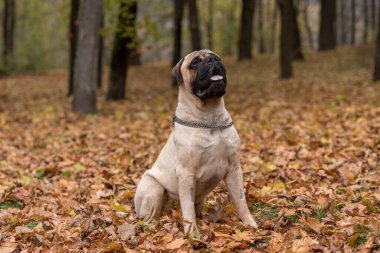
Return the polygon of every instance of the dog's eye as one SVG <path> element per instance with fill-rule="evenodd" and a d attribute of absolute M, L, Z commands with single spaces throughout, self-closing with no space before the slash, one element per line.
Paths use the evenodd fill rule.
<path fill-rule="evenodd" d="M 197 67 L 197 66 L 200 62 L 200 59 L 199 58 L 195 58 L 191 63 L 190 65 L 192 68 Z"/>

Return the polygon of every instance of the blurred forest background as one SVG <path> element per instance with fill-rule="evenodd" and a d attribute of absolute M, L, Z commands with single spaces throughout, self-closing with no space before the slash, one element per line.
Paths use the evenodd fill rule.
<path fill-rule="evenodd" d="M 377 252 L 380 248 L 380 54 L 380 0 L 38 0 L 0 0 L 0 252 L 187 252 L 195 250 L 218 252 Z M 173 66 L 187 53 L 202 48 L 209 48 L 220 54 L 227 70 L 228 85 L 224 99 L 241 139 L 241 158 L 247 202 L 259 228 L 243 227 L 228 200 L 225 187 L 222 183 L 207 197 L 202 216 L 197 222 L 201 235 L 201 241 L 185 240 L 180 211 L 170 204 L 149 225 L 139 220 L 134 211 L 133 200 L 136 186 L 143 173 L 152 166 L 172 130 L 172 115 L 177 102 L 177 86 L 172 83 L 170 73 Z"/>
<path fill-rule="evenodd" d="M 49 0 L 45 1 L 31 0 L 30 1 L 16 2 L 14 36 L 14 48 L 12 65 L 8 66 L 8 70 L 19 71 L 23 70 L 38 71 L 54 68 L 63 68 L 67 66 L 70 35 L 68 31 L 72 2 L 67 0 Z M 139 48 L 142 62 L 152 62 L 169 61 L 173 50 L 173 20 L 174 6 L 173 1 L 163 0 L 150 1 L 146 0 L 138 0 L 137 20 Z M 241 0 L 202 0 L 197 3 L 203 7 L 198 8 L 199 14 L 200 30 L 203 48 L 211 48 L 222 55 L 237 55 L 237 47 L 241 9 Z M 104 64 L 109 63 L 120 4 L 120 0 L 105 0 L 103 9 L 105 20 L 101 33 L 104 38 Z M 279 14 L 274 14 L 275 0 L 265 0 L 263 6 L 265 15 L 263 15 L 264 26 L 263 35 L 268 46 L 272 46 L 273 39 L 278 42 L 278 38 L 271 38 L 273 30 L 278 34 L 279 28 Z M 191 48 L 190 31 L 188 24 L 189 10 L 185 7 L 183 23 L 183 52 L 189 52 Z M 313 32 L 316 33 L 318 28 L 318 6 L 317 1 L 308 1 L 312 4 L 308 9 Z M 210 42 L 208 38 L 208 25 L 210 21 L 209 8 L 212 8 L 212 20 L 215 27 L 212 32 L 212 38 L 215 45 L 210 47 Z M 258 28 L 258 16 L 256 14 L 254 24 Z M 273 15 L 276 15 L 276 23 L 273 27 Z M 0 20 L 4 20 L 4 11 L 2 11 Z M 258 51 L 257 43 L 253 43 L 256 45 L 253 50 Z M 1 1 L 2 10 L 6 1 Z M 268 52 L 278 49 L 270 47 Z M 255 36 L 254 42 L 258 41 L 259 36 Z M 4 45 L 4 40 L 1 40 L 1 49 Z M 6 65 L 2 60 L 2 70 Z M 313 38 L 316 44 L 317 36 Z M 3 35 L 4 25 L 1 30 Z M 306 48 L 310 46 L 305 43 Z"/>
<path fill-rule="evenodd" d="M 251 0 L 215 0 L 189 1 L 181 0 L 169 1 L 127 0 L 83 1 L 77 0 L 67 1 L 53 0 L 43 1 L 33 0 L 22 2 L 11 0 L 2 0 L 3 40 L 0 46 L 3 50 L 0 73 L 5 74 L 25 72 L 36 72 L 69 67 L 69 78 L 68 95 L 74 94 L 74 110 L 81 113 L 96 112 L 95 89 L 102 87 L 103 66 L 110 66 L 110 72 L 107 99 L 116 100 L 124 98 L 128 66 L 147 63 L 171 61 L 173 66 L 185 53 L 202 48 L 208 48 L 226 56 L 237 56 L 238 60 L 251 59 L 252 55 L 280 53 L 281 71 L 281 78 L 290 78 L 293 74 L 291 61 L 296 60 L 304 60 L 304 51 L 313 50 L 334 50 L 337 46 L 370 44 L 376 42 L 379 19 L 379 2 L 375 0 L 335 0 L 331 1 L 303 0 Z M 87 86 L 93 88 L 91 94 L 83 94 L 81 87 Z M 374 79 L 379 77 L 378 70 L 374 75 Z M 95 17 L 90 17 L 90 13 L 96 13 Z M 87 100 L 87 108 L 78 109 L 85 106 Z M 81 105 L 75 103 L 80 99 Z M 77 93 L 73 93 L 76 86 Z"/>
<path fill-rule="evenodd" d="M 15 1 L 13 38 L 14 37 L 12 57 L 7 65 L 3 59 L 1 67 L 2 71 L 40 71 L 57 68 L 63 68 L 68 67 L 70 34 L 69 29 L 70 15 L 73 1 L 65 0 L 31 0 L 27 1 Z M 171 59 L 173 48 L 173 22 L 174 6 L 173 1 L 165 0 L 139 0 L 137 11 L 137 41 L 142 63 L 167 61 Z M 199 19 L 199 28 L 202 48 L 209 48 L 222 55 L 238 55 L 238 48 L 239 30 L 241 21 L 242 5 L 242 0 L 198 0 L 197 4 Z M 378 0 L 337 0 L 337 12 L 336 23 L 337 45 L 342 45 L 374 43 L 376 39 L 378 22 Z M 253 54 L 279 52 L 280 14 L 275 0 L 256 0 L 254 9 L 252 47 Z M 294 0 L 294 4 L 297 9 L 297 19 L 301 32 L 302 49 L 307 50 L 316 50 L 318 46 L 320 19 L 320 0 Z M 104 24 L 101 30 L 101 34 L 104 39 L 103 52 L 105 66 L 109 66 L 114 37 L 120 6 L 120 0 L 105 0 L 103 9 L 104 15 Z M 182 25 L 183 29 L 182 48 L 183 53 L 192 51 L 191 32 L 189 25 L 189 7 L 184 9 Z M 5 19 L 4 6 L 8 1 L 1 1 L 1 20 Z M 4 38 L 0 43 L 0 47 L 4 50 Z M 4 24 L 1 28 L 1 34 L 4 34 Z"/>

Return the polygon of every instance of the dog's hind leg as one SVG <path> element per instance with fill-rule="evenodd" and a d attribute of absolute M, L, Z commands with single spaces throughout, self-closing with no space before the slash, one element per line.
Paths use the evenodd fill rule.
<path fill-rule="evenodd" d="M 165 190 L 163 186 L 155 179 L 152 176 L 144 174 L 142 178 L 137 187 L 134 199 L 135 209 L 138 217 L 146 222 L 150 222 L 159 209 L 163 206 L 163 202 L 165 198 L 164 194 Z"/>

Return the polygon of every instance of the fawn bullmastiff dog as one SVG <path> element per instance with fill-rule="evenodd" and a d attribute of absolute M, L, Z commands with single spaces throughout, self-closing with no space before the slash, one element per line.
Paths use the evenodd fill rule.
<path fill-rule="evenodd" d="M 150 222 L 156 213 L 169 198 L 180 201 L 184 225 L 184 231 L 186 235 L 194 235 L 198 230 L 196 224 L 196 217 L 200 215 L 207 195 L 223 180 L 227 187 L 230 199 L 236 208 L 239 217 L 244 224 L 257 227 L 256 223 L 250 213 L 246 201 L 244 192 L 242 171 L 239 160 L 240 138 L 225 107 L 223 97 L 227 85 L 226 70 L 221 58 L 215 53 L 209 50 L 198 50 L 187 55 L 172 69 L 172 76 L 179 86 L 178 104 L 173 117 L 173 130 L 152 168 L 145 172 L 137 187 L 134 200 L 135 208 L 137 215 L 146 222 Z"/>

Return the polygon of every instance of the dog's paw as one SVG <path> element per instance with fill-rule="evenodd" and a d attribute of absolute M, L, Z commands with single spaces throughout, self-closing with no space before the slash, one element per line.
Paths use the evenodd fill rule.
<path fill-rule="evenodd" d="M 185 220 L 184 226 L 184 230 L 185 236 L 189 237 L 187 238 L 195 239 L 200 238 L 200 233 L 196 224 L 196 222 L 186 222 Z"/>
<path fill-rule="evenodd" d="M 244 225 L 246 226 L 250 226 L 254 228 L 258 228 L 258 226 L 254 219 L 253 219 L 251 215 L 247 215 L 249 216 L 244 217 L 243 221 L 242 219 Z"/>

